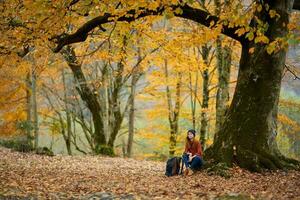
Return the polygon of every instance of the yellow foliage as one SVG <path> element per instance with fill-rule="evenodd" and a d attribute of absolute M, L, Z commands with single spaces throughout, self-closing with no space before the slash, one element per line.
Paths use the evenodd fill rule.
<path fill-rule="evenodd" d="M 207 147 L 213 144 L 213 140 L 209 139 L 207 139 L 205 144 L 206 144 Z"/>
<path fill-rule="evenodd" d="M 293 129 L 300 130 L 300 124 L 295 121 L 291 119 L 287 116 L 283 114 L 279 114 L 278 116 L 278 120 L 283 124 L 287 125 L 293 128 Z"/>
<path fill-rule="evenodd" d="M 256 42 L 254 43 L 261 43 L 259 42 L 264 43 L 266 44 L 269 43 L 269 38 L 263 35 L 259 36 L 257 36 L 254 41 Z"/>

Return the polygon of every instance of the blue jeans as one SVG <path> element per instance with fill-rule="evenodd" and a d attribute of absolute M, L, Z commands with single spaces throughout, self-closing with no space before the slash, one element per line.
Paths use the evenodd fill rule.
<path fill-rule="evenodd" d="M 184 153 L 182 157 L 182 160 L 186 167 L 187 168 L 191 168 L 193 170 L 198 170 L 202 167 L 203 163 L 203 161 L 201 157 L 199 156 L 194 157 L 191 162 L 189 162 L 189 158 L 188 154 Z"/>

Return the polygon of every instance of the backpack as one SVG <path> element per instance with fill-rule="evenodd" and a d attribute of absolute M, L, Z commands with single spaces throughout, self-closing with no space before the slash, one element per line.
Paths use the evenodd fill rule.
<path fill-rule="evenodd" d="M 170 176 L 172 176 L 182 174 L 183 166 L 182 158 L 180 157 L 175 157 L 168 159 L 166 165 L 166 170 L 165 175 L 169 177 Z M 180 164 L 182 164 L 181 167 L 180 169 Z"/>

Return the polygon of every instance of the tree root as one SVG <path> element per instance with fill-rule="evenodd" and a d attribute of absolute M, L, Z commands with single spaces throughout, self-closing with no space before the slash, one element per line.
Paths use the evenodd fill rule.
<path fill-rule="evenodd" d="M 223 177 L 227 179 L 231 177 L 230 173 L 229 172 L 229 168 L 226 163 L 219 163 L 217 164 L 207 165 L 205 171 L 206 171 L 208 175 L 217 175 Z"/>
<path fill-rule="evenodd" d="M 221 163 L 225 163 L 229 167 L 235 165 L 253 172 L 261 172 L 271 170 L 300 170 L 300 161 L 294 159 L 288 158 L 279 153 L 274 153 L 268 152 L 261 149 L 256 151 L 249 150 L 242 147 L 238 147 L 236 152 L 232 156 L 229 148 L 227 151 L 226 149 L 218 150 L 215 148 L 209 148 L 205 153 L 204 159 L 206 162 L 204 168 L 212 170 L 214 165 L 218 165 Z"/>
<path fill-rule="evenodd" d="M 111 147 L 107 145 L 99 145 L 96 149 L 96 154 L 98 154 L 110 156 L 112 157 L 115 156 L 114 152 L 113 147 Z"/>
<path fill-rule="evenodd" d="M 279 170 L 277 169 L 286 170 L 292 169 L 296 170 L 299 169 L 299 161 L 287 158 L 280 154 L 278 155 L 274 155 L 270 153 L 263 151 L 254 152 L 249 150 L 247 150 L 240 148 L 237 155 L 237 163 L 240 167 L 256 172 L 260 172 L 268 170 Z"/>

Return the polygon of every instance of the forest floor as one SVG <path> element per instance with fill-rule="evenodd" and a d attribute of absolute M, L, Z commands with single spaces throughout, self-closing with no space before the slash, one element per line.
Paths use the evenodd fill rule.
<path fill-rule="evenodd" d="M 282 171 L 274 172 L 269 172 L 261 174 L 257 173 L 252 173 L 238 168 L 234 168 L 230 170 L 231 177 L 228 179 L 218 176 L 210 176 L 203 172 L 196 173 L 191 176 L 182 176 L 166 177 L 164 174 L 165 166 L 165 162 L 143 161 L 131 159 L 102 157 L 96 156 L 68 156 L 58 155 L 51 157 L 38 155 L 31 153 L 21 153 L 0 147 L 0 199 L 300 199 L 300 172 L 292 171 L 286 172 Z"/>

